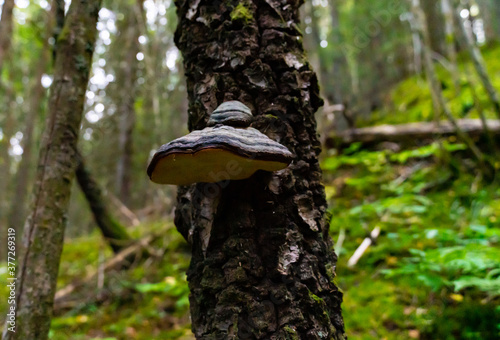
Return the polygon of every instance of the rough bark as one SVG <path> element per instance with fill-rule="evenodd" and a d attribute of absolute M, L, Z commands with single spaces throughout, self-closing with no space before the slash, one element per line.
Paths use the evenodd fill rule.
<path fill-rule="evenodd" d="M 461 7 L 458 5 L 454 11 L 455 22 L 460 34 L 460 41 L 464 48 L 469 54 L 475 69 L 483 86 L 487 92 L 498 118 L 500 119 L 500 97 L 491 80 L 488 74 L 484 60 L 480 51 L 471 35 L 467 33 L 464 22 L 460 16 Z"/>
<path fill-rule="evenodd" d="M 26 124 L 23 133 L 23 143 L 22 141 L 23 152 L 16 176 L 14 193 L 8 222 L 10 227 L 20 231 L 24 222 L 26 214 L 26 198 L 28 191 L 28 185 L 32 180 L 33 171 L 32 158 L 34 143 L 34 131 L 37 119 L 40 114 L 46 91 L 41 82 L 43 74 L 48 72 L 50 56 L 50 46 L 48 40 L 53 34 L 55 11 L 53 5 L 51 12 L 47 14 L 45 26 L 46 28 L 43 45 L 40 58 L 38 59 L 32 88 L 29 94 L 28 110 L 26 118 Z"/>
<path fill-rule="evenodd" d="M 0 21 L 0 75 L 1 75 L 4 62 L 7 55 L 11 46 L 11 42 L 13 25 L 12 17 L 13 11 L 15 4 L 14 0 L 4 0 Z"/>
<path fill-rule="evenodd" d="M 334 283 L 336 256 L 331 248 L 332 244 L 325 219 L 326 201 L 317 157 L 320 151 L 314 114 L 321 104 L 316 75 L 311 70 L 305 56 L 297 24 L 299 1 L 194 1 L 180 0 L 176 2 L 179 20 L 175 40 L 184 57 L 189 101 L 189 126 L 191 130 L 204 128 L 210 112 L 225 100 L 239 100 L 248 105 L 257 116 L 253 126 L 286 146 L 297 156 L 287 169 L 274 173 L 259 172 L 247 180 L 194 185 L 179 188 L 175 222 L 179 231 L 192 245 L 192 260 L 187 274 L 191 292 L 190 299 L 193 332 L 198 339 L 345 339 L 341 308 L 342 294 Z M 233 167 L 227 171 L 239 171 Z"/>
<path fill-rule="evenodd" d="M 112 217 L 106 205 L 104 197 L 99 185 L 92 176 L 89 170 L 86 166 L 83 158 L 78 154 L 78 165 L 76 171 L 76 177 L 79 185 L 86 198 L 96 223 L 104 237 L 115 253 L 117 253 L 123 249 L 130 245 L 131 239 L 123 225 L 120 224 L 116 219 Z"/>
<path fill-rule="evenodd" d="M 47 340 L 49 329 L 59 264 L 62 250 L 67 209 L 70 195 L 71 185 L 76 165 L 76 149 L 91 61 L 96 35 L 96 26 L 101 0 L 79 0 L 71 3 L 63 29 L 59 37 L 55 66 L 54 77 L 48 108 L 49 114 L 42 140 L 34 192 L 32 209 L 25 226 L 23 242 L 23 256 L 17 271 L 16 322 L 16 332 L 10 332 L 5 327 L 2 339 L 22 339 Z"/>
<path fill-rule="evenodd" d="M 137 63 L 136 56 L 140 49 L 138 40 L 140 33 L 136 13 L 132 7 L 125 14 L 125 19 L 119 24 L 118 35 L 115 43 L 116 51 L 120 51 L 123 54 L 116 73 L 116 82 L 119 86 L 118 92 L 119 96 L 117 104 L 117 112 L 119 121 L 118 126 L 118 160 L 116 170 L 116 191 L 119 199 L 126 205 L 130 205 L 131 191 L 131 178 L 133 151 L 133 130 L 135 123 L 135 112 L 134 105 L 136 97 Z"/>

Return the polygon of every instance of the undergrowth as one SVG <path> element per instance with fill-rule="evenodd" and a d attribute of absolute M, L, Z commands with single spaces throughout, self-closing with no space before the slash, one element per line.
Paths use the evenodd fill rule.
<path fill-rule="evenodd" d="M 484 181 L 467 158 L 464 145 L 445 142 L 400 152 L 359 150 L 355 144 L 342 155 L 327 157 L 323 163 L 327 180 L 331 211 L 331 235 L 337 241 L 336 250 L 339 255 L 337 270 L 339 286 L 345 291 L 344 316 L 350 339 L 498 339 L 500 335 L 500 230 L 498 218 L 500 214 L 500 189 L 497 183 Z M 356 265 L 349 268 L 346 261 L 375 226 L 381 228 L 381 234 Z"/>

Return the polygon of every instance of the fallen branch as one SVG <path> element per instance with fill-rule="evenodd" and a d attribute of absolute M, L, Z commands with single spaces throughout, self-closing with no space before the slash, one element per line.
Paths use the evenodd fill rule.
<path fill-rule="evenodd" d="M 399 142 L 434 138 L 437 136 L 448 136 L 457 134 L 455 127 L 448 121 L 440 121 L 439 124 L 432 122 L 423 122 L 395 125 L 382 125 L 371 127 L 351 129 L 339 134 L 327 138 L 326 143 L 327 147 L 341 146 L 355 142 L 369 143 L 386 142 Z M 479 119 L 461 119 L 456 122 L 461 131 L 472 137 L 482 136 L 485 132 L 483 122 Z M 500 120 L 487 120 L 487 125 L 490 133 L 494 135 L 500 135 Z"/>
<path fill-rule="evenodd" d="M 348 267 L 352 267 L 356 265 L 359 260 L 365 252 L 379 235 L 381 230 L 380 227 L 375 227 L 370 234 L 370 237 L 365 238 L 361 244 L 356 250 L 349 260 L 348 259 L 347 265 Z"/>
<path fill-rule="evenodd" d="M 121 268 L 127 268 L 126 264 L 135 256 L 142 256 L 144 253 L 144 249 L 150 248 L 150 244 L 159 238 L 163 233 L 157 233 L 147 236 L 121 251 L 96 270 L 90 273 L 83 279 L 70 284 L 56 292 L 54 302 L 54 309 L 58 309 L 62 305 L 64 300 L 73 292 L 77 289 L 93 281 L 97 280 L 98 276 L 111 270 Z M 152 254 L 151 249 L 148 249 L 147 253 Z"/>
<path fill-rule="evenodd" d="M 127 219 L 128 220 L 130 225 L 134 226 L 138 226 L 140 223 L 140 221 L 136 215 L 120 200 L 114 195 L 110 192 L 107 192 L 107 197 L 110 198 L 112 204 L 116 207 L 123 217 Z"/>

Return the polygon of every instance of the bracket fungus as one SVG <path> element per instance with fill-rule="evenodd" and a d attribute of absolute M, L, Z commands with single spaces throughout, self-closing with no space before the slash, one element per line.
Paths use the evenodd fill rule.
<path fill-rule="evenodd" d="M 286 168 L 293 159 L 293 155 L 286 147 L 271 139 L 256 129 L 249 126 L 254 119 L 250 109 L 240 101 L 230 101 L 222 104 L 213 111 L 205 129 L 193 131 L 187 135 L 172 141 L 160 147 L 153 157 L 146 171 L 153 182 L 161 184 L 187 185 L 199 182 L 213 183 L 226 180 L 239 180 L 249 178 L 258 170 L 275 171 Z"/>

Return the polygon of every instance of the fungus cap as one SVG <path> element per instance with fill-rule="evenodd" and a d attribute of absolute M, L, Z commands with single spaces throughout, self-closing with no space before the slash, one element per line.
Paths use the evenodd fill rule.
<path fill-rule="evenodd" d="M 253 116 L 251 110 L 247 106 L 242 103 L 238 101 L 229 101 L 223 103 L 216 108 L 212 113 L 208 122 L 207 121 L 207 126 L 210 127 L 220 124 L 236 127 L 248 127 L 253 120 Z"/>
<path fill-rule="evenodd" d="M 259 131 L 253 128 L 242 129 L 224 125 L 215 125 L 217 126 L 194 131 L 185 136 L 172 141 L 160 147 L 149 164 L 147 172 L 153 182 L 161 184 L 187 185 L 199 182 L 213 183 L 226 180 L 238 180 L 245 179 L 253 175 L 257 170 L 274 171 L 286 168 L 293 159 L 292 153 L 284 146 L 274 141 Z"/>

